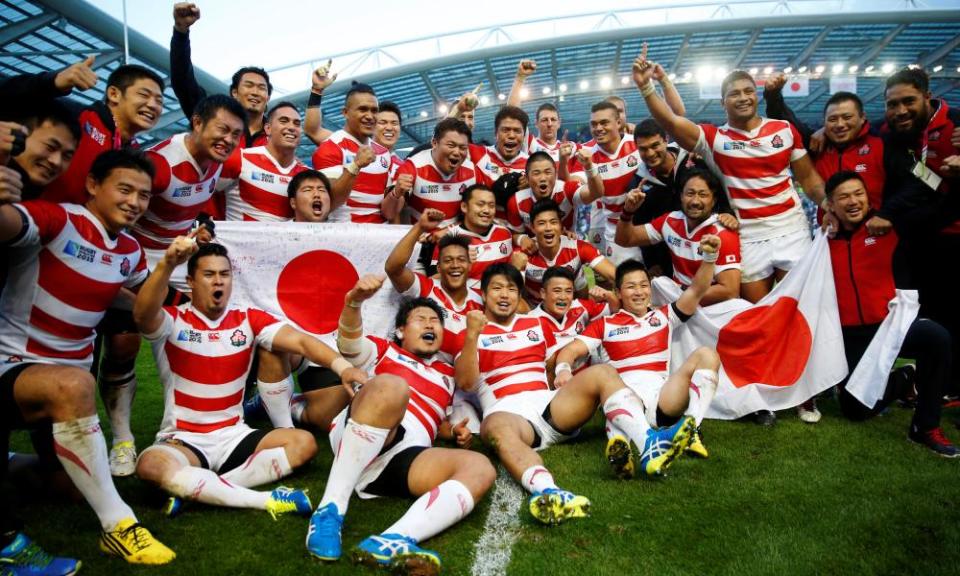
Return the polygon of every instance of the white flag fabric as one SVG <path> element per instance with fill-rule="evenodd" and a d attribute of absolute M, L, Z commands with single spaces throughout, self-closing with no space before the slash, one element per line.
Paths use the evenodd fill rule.
<path fill-rule="evenodd" d="M 782 90 L 783 97 L 805 97 L 809 95 L 809 77 L 805 75 L 797 75 L 793 76 L 788 76 L 787 80 Z"/>
<path fill-rule="evenodd" d="M 857 89 L 857 77 L 854 75 L 841 75 L 839 76 L 831 76 L 830 81 L 830 93 L 833 94 L 843 91 L 847 92 L 856 93 Z"/>
<path fill-rule="evenodd" d="M 907 332 L 918 315 L 920 305 L 917 290 L 897 290 L 895 296 L 888 305 L 889 313 L 882 323 L 847 382 L 846 390 L 867 407 L 873 408 L 884 395 L 890 372 L 898 356 Z"/>
<path fill-rule="evenodd" d="M 699 345 L 716 348 L 722 363 L 718 390 L 706 417 L 722 419 L 735 419 L 762 409 L 779 410 L 793 407 L 841 381 L 848 373 L 845 357 L 827 239 L 819 233 L 809 251 L 773 290 L 756 304 L 737 299 L 702 308 L 674 333 L 671 345 L 671 366 L 679 366 Z M 655 302 L 675 301 L 680 293 L 679 287 L 669 279 L 659 278 L 654 281 Z"/>
<path fill-rule="evenodd" d="M 383 274 L 386 259 L 410 226 L 380 226 L 345 223 L 287 223 L 235 222 L 217 222 L 217 240 L 227 247 L 233 266 L 233 281 L 232 304 L 253 306 L 289 320 L 291 324 L 335 346 L 334 336 L 346 294 L 361 276 L 368 274 Z M 402 299 L 386 280 L 382 289 L 362 306 L 365 334 L 388 337 L 392 331 L 395 312 Z"/>

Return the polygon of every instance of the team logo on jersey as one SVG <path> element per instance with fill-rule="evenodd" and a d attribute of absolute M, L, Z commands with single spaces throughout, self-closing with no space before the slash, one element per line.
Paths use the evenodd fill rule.
<path fill-rule="evenodd" d="M 484 347 L 488 347 L 494 344 L 499 344 L 503 342 L 503 336 L 493 336 L 495 337 L 485 338 L 481 339 L 481 342 Z"/>
<path fill-rule="evenodd" d="M 184 329 L 178 333 L 177 340 L 182 342 L 201 343 L 202 341 L 202 335 L 199 331 Z"/>
<path fill-rule="evenodd" d="M 938 131 L 933 131 L 929 133 L 928 137 L 928 141 L 931 142 L 935 142 L 939 141 L 941 133 L 941 131 L 937 130 Z"/>
<path fill-rule="evenodd" d="M 125 277 L 129 275 L 131 271 L 131 263 L 128 257 L 124 257 L 121 262 L 120 269 L 120 274 Z"/>
<path fill-rule="evenodd" d="M 237 329 L 231 334 L 230 341 L 233 346 L 238 347 L 244 346 L 247 342 L 247 336 L 241 329 Z"/>
<path fill-rule="evenodd" d="M 541 341 L 539 336 L 535 330 L 529 330 L 526 335 L 528 339 L 532 342 L 537 342 Z"/>
<path fill-rule="evenodd" d="M 173 198 L 187 197 L 191 196 L 193 191 L 193 186 L 191 185 L 186 186 L 174 188 L 171 194 Z"/>
<path fill-rule="evenodd" d="M 869 144 L 864 144 L 863 146 L 858 149 L 858 154 L 861 156 L 866 156 L 870 154 L 871 150 L 871 148 Z"/>
<path fill-rule="evenodd" d="M 876 241 L 876 237 L 870 236 L 869 236 L 865 239 L 864 244 L 866 246 L 870 246 L 875 244 L 877 240 Z"/>
<path fill-rule="evenodd" d="M 258 181 L 271 184 L 275 182 L 275 178 L 273 174 L 262 172 L 251 172 L 251 181 Z"/>
<path fill-rule="evenodd" d="M 95 262 L 96 253 L 95 249 L 83 246 L 76 242 L 69 240 L 65 246 L 63 252 L 78 259 L 91 263 Z"/>
<path fill-rule="evenodd" d="M 499 250 L 503 255 L 507 255 L 510 251 L 506 244 L 507 243 L 501 243 L 499 249 Z"/>
<path fill-rule="evenodd" d="M 723 149 L 726 151 L 737 151 L 745 149 L 745 144 L 740 141 L 727 141 L 723 143 Z"/>
<path fill-rule="evenodd" d="M 867 168 L 866 164 L 862 163 L 860 163 L 855 166 L 855 172 L 859 173 L 866 172 Z"/>
<path fill-rule="evenodd" d="M 628 167 L 636 167 L 638 163 L 637 159 L 633 156 L 629 156 L 626 161 Z"/>
<path fill-rule="evenodd" d="M 581 333 L 585 330 L 586 324 L 583 318 L 581 317 L 576 321 L 575 326 L 575 330 L 577 334 Z"/>
<path fill-rule="evenodd" d="M 220 333 L 218 332 L 209 332 L 208 335 L 208 342 L 213 343 L 219 343 L 220 341 Z"/>
<path fill-rule="evenodd" d="M 782 148 L 784 145 L 783 139 L 778 135 L 776 135 L 772 138 L 771 143 L 771 145 L 775 148 Z"/>
<path fill-rule="evenodd" d="M 629 327 L 620 327 L 609 331 L 606 338 L 610 338 L 629 333 Z"/>
<path fill-rule="evenodd" d="M 387 158 L 383 156 L 381 156 L 379 161 L 381 166 L 386 169 L 389 165 Z"/>
<path fill-rule="evenodd" d="M 661 324 L 659 317 L 655 316 L 651 316 L 648 320 L 648 324 L 652 327 L 659 327 Z"/>
<path fill-rule="evenodd" d="M 461 194 L 466 190 L 467 186 L 464 182 L 460 186 L 459 191 Z"/>
<path fill-rule="evenodd" d="M 22 356 L 16 355 L 9 355 L 7 359 L 8 364 L 9 363 L 13 363 L 22 362 L 23 360 Z"/>
<path fill-rule="evenodd" d="M 85 122 L 84 127 L 85 132 L 99 145 L 103 145 L 107 135 L 100 131 L 97 127 L 93 126 L 90 122 Z"/>

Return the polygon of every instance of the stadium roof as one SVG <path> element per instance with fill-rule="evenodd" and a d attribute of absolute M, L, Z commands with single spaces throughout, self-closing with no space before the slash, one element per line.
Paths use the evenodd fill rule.
<path fill-rule="evenodd" d="M 839 74 L 856 76 L 857 92 L 866 101 L 869 117 L 878 118 L 882 111 L 882 81 L 891 68 L 917 63 L 932 73 L 932 93 L 960 103 L 960 13 L 954 0 L 753 0 L 714 2 L 681 0 L 670 4 L 528 21 L 449 33 L 340 54 L 320 55 L 270 71 L 276 85 L 303 85 L 313 66 L 332 56 L 341 78 L 327 92 L 323 107 L 325 125 L 333 130 L 340 127 L 344 92 L 352 79 L 372 83 L 380 98 L 395 101 L 404 112 L 404 133 L 399 147 L 409 147 L 428 140 L 444 106 L 483 81 L 475 133 L 481 138 L 493 135 L 492 118 L 511 86 L 518 59 L 535 58 L 539 69 L 528 81 L 524 107 L 532 113 L 542 101 L 556 104 L 572 136 L 584 129 L 590 105 L 609 94 L 625 97 L 631 121 L 641 119 L 646 112 L 629 77 L 631 62 L 645 39 L 650 45 L 650 57 L 672 72 L 691 118 L 718 121 L 723 116 L 717 98 L 700 100 L 700 79 L 712 84 L 727 69 L 755 69 L 760 80 L 768 70 L 802 73 L 809 78 L 809 96 L 790 99 L 802 119 L 816 124 L 830 91 L 830 78 Z M 0 75 L 59 69 L 92 53 L 100 54 L 96 64 L 102 80 L 123 61 L 123 27 L 117 20 L 84 2 L 67 0 L 0 0 Z M 130 29 L 131 62 L 144 64 L 168 76 L 168 49 Z M 163 116 L 152 136 L 159 139 L 186 126 L 169 87 Z M 198 70 L 199 81 L 211 92 L 225 92 L 228 84 Z M 273 96 L 305 104 L 307 92 L 286 93 L 281 89 Z M 102 97 L 102 85 L 76 97 L 86 101 Z M 309 157 L 313 147 L 304 142 L 299 155 Z"/>

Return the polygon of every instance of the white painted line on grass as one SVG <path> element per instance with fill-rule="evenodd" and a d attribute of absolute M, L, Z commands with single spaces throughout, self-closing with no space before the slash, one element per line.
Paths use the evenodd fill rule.
<path fill-rule="evenodd" d="M 525 500 L 523 491 L 502 466 L 498 466 L 499 473 L 494 486 L 490 507 L 482 535 L 475 544 L 474 561 L 471 571 L 472 576 L 500 576 L 505 574 L 510 561 L 513 544 L 518 535 L 520 523 L 519 513 L 521 503 Z"/>

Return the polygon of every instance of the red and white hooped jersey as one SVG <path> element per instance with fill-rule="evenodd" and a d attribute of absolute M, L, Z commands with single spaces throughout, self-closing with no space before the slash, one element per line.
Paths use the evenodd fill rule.
<path fill-rule="evenodd" d="M 761 118 L 761 123 L 756 129 L 746 132 L 725 125 L 718 127 L 707 124 L 700 124 L 700 137 L 692 152 L 703 157 L 709 168 L 721 178 L 730 202 L 741 224 L 740 235 L 743 240 L 750 242 L 786 235 L 808 227 L 797 191 L 793 186 L 791 174 L 791 163 L 805 156 L 802 139 L 794 126 L 787 121 Z"/>
<path fill-rule="evenodd" d="M 361 353 L 361 366 L 374 375 L 390 374 L 400 377 L 407 383 L 410 393 L 405 415 L 401 423 L 409 430 L 411 426 L 420 426 L 428 436 L 431 442 L 435 439 L 440 425 L 445 418 L 456 388 L 454 377 L 454 366 L 438 356 L 428 359 L 421 358 L 382 338 L 367 336 L 364 342 L 367 350 Z"/>
<path fill-rule="evenodd" d="M 223 165 L 213 161 L 205 170 L 201 169 L 186 147 L 184 141 L 187 134 L 177 134 L 147 150 L 146 154 L 154 164 L 156 172 L 152 185 L 153 194 L 147 210 L 132 227 L 132 234 L 146 250 L 165 250 L 176 237 L 188 233 L 200 212 L 208 207 L 208 202 L 214 193 Z"/>
<path fill-rule="evenodd" d="M 164 392 L 164 411 L 160 434 L 180 431 L 206 433 L 239 423 L 244 415 L 242 407 L 246 380 L 257 346 L 271 351 L 274 336 L 286 324 L 266 312 L 252 308 L 228 308 L 218 320 L 210 320 L 189 303 L 175 307 L 163 307 L 163 324 L 153 333 L 144 335 L 151 345 Z"/>
<path fill-rule="evenodd" d="M 485 235 L 477 234 L 468 230 L 463 226 L 458 224 L 449 228 L 448 234 L 467 236 L 470 240 L 471 246 L 477 248 L 477 256 L 470 268 L 468 284 L 470 288 L 479 289 L 480 282 L 484 271 L 492 264 L 500 262 L 509 262 L 514 249 L 511 232 L 506 228 L 497 224 L 493 224 Z M 439 256 L 439 243 L 433 252 L 432 263 L 436 266 Z"/>
<path fill-rule="evenodd" d="M 218 187 L 226 189 L 226 220 L 231 221 L 287 221 L 293 219 L 293 213 L 287 193 L 288 184 L 295 175 L 309 168 L 296 159 L 288 166 L 281 166 L 265 146 L 236 150 L 224 164 Z M 226 183 L 227 179 L 235 182 Z"/>
<path fill-rule="evenodd" d="M 545 318 L 544 328 L 552 331 L 555 342 L 547 351 L 548 358 L 566 346 L 579 334 L 583 333 L 587 326 L 596 319 L 610 314 L 609 304 L 586 299 L 574 298 L 562 320 L 558 321 L 543 308 L 542 304 L 531 311 L 529 315 Z"/>
<path fill-rule="evenodd" d="M 536 152 L 545 152 L 551 156 L 555 163 L 559 163 L 561 139 L 557 139 L 552 146 L 546 143 L 538 137 L 528 134 L 527 137 L 527 146 L 528 156 Z M 574 146 L 574 154 L 580 149 L 581 145 L 576 142 L 571 142 Z"/>
<path fill-rule="evenodd" d="M 560 248 L 553 259 L 549 260 L 539 251 L 529 257 L 527 266 L 524 272 L 526 297 L 530 303 L 540 303 L 540 292 L 542 285 L 542 278 L 548 268 L 553 267 L 563 267 L 572 271 L 578 279 L 582 276 L 582 266 L 587 265 L 594 267 L 600 264 L 604 258 L 596 248 L 586 241 L 572 239 L 564 235 L 560 235 Z"/>
<path fill-rule="evenodd" d="M 546 368 L 547 350 L 554 345 L 552 331 L 546 328 L 546 321 L 539 317 L 516 314 L 509 325 L 503 326 L 490 322 L 483 328 L 478 339 L 477 350 L 480 377 L 476 391 L 484 413 L 502 398 L 527 391 L 548 390 Z"/>
<path fill-rule="evenodd" d="M 560 206 L 561 212 L 561 222 L 564 229 L 574 230 L 576 222 L 576 212 L 583 203 L 579 191 L 585 186 L 576 180 L 561 181 L 557 180 L 550 198 Z M 530 213 L 538 199 L 530 188 L 517 191 L 507 202 L 507 223 L 512 232 L 533 235 Z"/>
<path fill-rule="evenodd" d="M 422 212 L 429 208 L 435 209 L 445 213 L 441 226 L 449 226 L 455 224 L 460 211 L 461 195 L 464 190 L 478 182 L 474 164 L 467 158 L 452 174 L 444 175 L 434 163 L 431 149 L 425 149 L 406 159 L 396 173 L 396 177 L 406 174 L 413 177 L 413 185 L 407 199 L 410 215 L 410 223 L 414 224 L 418 221 Z"/>
<path fill-rule="evenodd" d="M 580 334 L 575 337 L 585 343 L 593 354 L 601 345 L 609 358 L 609 362 L 621 376 L 635 378 L 650 375 L 664 380 L 669 374 L 670 353 L 669 348 L 672 331 L 683 321 L 673 308 L 673 303 L 650 310 L 643 316 L 639 317 L 623 309 L 612 315 L 601 318 L 593 322 Z"/>
<path fill-rule="evenodd" d="M 447 361 L 452 361 L 453 357 L 462 349 L 466 330 L 466 314 L 471 311 L 484 309 L 482 297 L 475 291 L 468 289 L 466 299 L 459 307 L 443 288 L 439 280 L 427 277 L 419 273 L 414 273 L 414 282 L 402 295 L 410 297 L 424 297 L 432 300 L 445 310 L 443 342 L 440 351 Z"/>
<path fill-rule="evenodd" d="M 525 152 L 521 151 L 511 160 L 504 159 L 497 150 L 495 146 L 483 146 L 475 144 L 470 144 L 470 157 L 477 169 L 483 176 L 483 183 L 490 187 L 500 177 L 506 174 L 516 172 L 521 173 L 525 171 L 528 156 Z"/>
<path fill-rule="evenodd" d="M 640 163 L 640 158 L 634 141 L 630 138 L 622 138 L 615 152 L 610 155 L 598 145 L 594 144 L 593 149 L 592 161 L 603 181 L 604 186 L 603 203 L 606 222 L 604 228 L 605 237 L 612 242 L 618 220 L 622 211 L 628 187 L 634 176 Z M 586 181 L 585 170 L 579 161 L 575 159 L 570 170 L 571 174 L 579 173 L 582 180 Z"/>
<path fill-rule="evenodd" d="M 741 268 L 740 244 L 739 234 L 722 226 L 714 213 L 693 230 L 688 230 L 688 222 L 682 211 L 675 211 L 663 215 L 644 225 L 647 236 L 654 243 L 665 242 L 670 252 L 674 271 L 673 279 L 684 288 L 689 286 L 701 263 L 703 255 L 699 253 L 699 243 L 702 237 L 707 234 L 718 235 L 721 240 L 720 251 L 715 266 L 715 275 L 726 270 Z"/>
<path fill-rule="evenodd" d="M 393 161 L 391 152 L 371 138 L 366 144 L 373 149 L 375 156 L 374 161 L 362 168 L 354 181 L 353 187 L 345 203 L 331 212 L 329 218 L 329 222 L 382 223 L 387 222 L 380 211 L 386 190 L 392 183 L 390 179 Z M 333 182 L 340 178 L 345 168 L 353 162 L 361 144 L 357 139 L 344 130 L 338 130 L 319 146 L 312 156 L 313 167 L 322 172 Z"/>
<path fill-rule="evenodd" d="M 147 277 L 146 259 L 141 247 L 132 236 L 123 232 L 113 239 L 98 219 L 83 206 L 68 204 L 57 204 L 36 200 L 14 205 L 24 218 L 24 225 L 19 235 L 5 249 L 5 264 L 9 267 L 6 285 L 0 295 L 0 374 L 21 362 L 33 362 L 89 368 L 92 362 L 96 327 L 122 287 L 132 288 L 141 284 Z"/>

